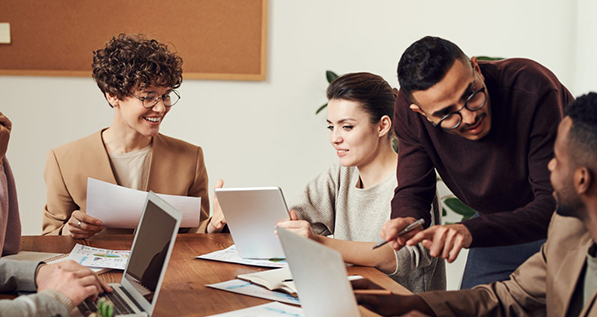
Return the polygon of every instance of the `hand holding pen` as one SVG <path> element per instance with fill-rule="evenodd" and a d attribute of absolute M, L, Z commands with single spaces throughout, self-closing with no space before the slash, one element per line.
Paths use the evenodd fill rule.
<path fill-rule="evenodd" d="M 375 249 L 380 247 L 388 243 L 388 242 L 406 234 L 420 227 L 425 223 L 424 219 L 421 218 L 413 222 L 403 229 L 396 234 L 396 236 L 391 238 L 391 239 L 383 241 L 371 248 Z M 393 220 L 390 220 L 384 227 L 382 231 L 386 230 L 387 225 Z"/>

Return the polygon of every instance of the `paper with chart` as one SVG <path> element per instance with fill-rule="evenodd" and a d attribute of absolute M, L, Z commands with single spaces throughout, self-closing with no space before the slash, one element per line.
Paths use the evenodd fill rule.
<path fill-rule="evenodd" d="M 240 294 L 262 298 L 270 300 L 278 301 L 296 305 L 300 305 L 299 299 L 287 293 L 278 291 L 271 291 L 263 287 L 253 284 L 250 282 L 238 279 L 234 279 L 228 281 L 219 283 L 206 285 L 206 286 L 217 289 L 223 290 Z"/>
<path fill-rule="evenodd" d="M 140 219 L 147 196 L 147 192 L 128 188 L 91 178 L 88 178 L 87 193 L 87 205 L 86 213 L 91 216 L 100 219 L 105 227 L 112 228 L 127 228 L 131 229 L 136 228 Z M 182 212 L 183 216 L 181 224 L 181 227 L 199 227 L 201 210 L 201 198 L 184 196 L 157 194 L 157 195 Z"/>
<path fill-rule="evenodd" d="M 208 317 L 254 317 L 258 316 L 263 317 L 277 317 L 281 316 L 286 317 L 305 317 L 302 309 L 298 307 L 295 307 L 276 302 L 265 304 L 248 308 L 238 310 L 222 314 L 214 315 Z"/>
<path fill-rule="evenodd" d="M 124 270 L 128 261 L 130 250 L 113 250 L 97 248 L 78 244 L 77 243 L 70 253 L 68 258 L 84 266 L 96 268 L 104 268 Z"/>
<path fill-rule="evenodd" d="M 241 258 L 238 253 L 235 244 L 225 249 L 221 250 L 198 256 L 196 258 L 200 259 L 234 263 L 252 266 L 265 267 L 278 268 L 287 267 L 288 263 L 283 259 L 271 259 L 267 260 L 247 259 Z"/>

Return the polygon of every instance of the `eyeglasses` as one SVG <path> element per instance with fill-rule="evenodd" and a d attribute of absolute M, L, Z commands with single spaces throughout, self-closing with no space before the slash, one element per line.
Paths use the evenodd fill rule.
<path fill-rule="evenodd" d="M 452 130 L 458 128 L 462 122 L 462 117 L 461 110 L 465 108 L 471 112 L 476 111 L 484 107 L 487 100 L 487 96 L 485 90 L 485 85 L 481 88 L 473 93 L 467 98 L 465 103 L 463 107 L 442 117 L 438 123 L 433 123 L 434 126 L 439 126 L 446 130 Z"/>
<path fill-rule="evenodd" d="M 149 109 L 153 107 L 161 100 L 162 100 L 165 107 L 170 107 L 175 105 L 180 99 L 180 94 L 176 90 L 172 90 L 161 96 L 160 97 L 158 93 L 153 91 L 148 93 L 146 96 L 142 97 L 137 96 L 133 94 L 134 97 L 138 99 L 142 102 L 143 107 Z"/>

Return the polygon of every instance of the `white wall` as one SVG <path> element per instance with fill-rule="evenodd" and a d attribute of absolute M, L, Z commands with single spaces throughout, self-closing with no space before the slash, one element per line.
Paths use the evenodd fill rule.
<path fill-rule="evenodd" d="M 414 41 L 426 35 L 437 35 L 458 43 L 466 54 L 532 58 L 549 67 L 574 94 L 577 86 L 584 90 L 588 88 L 581 82 L 589 77 L 577 75 L 576 69 L 586 67 L 575 62 L 577 57 L 592 61 L 592 70 L 584 69 L 584 74 L 595 74 L 595 61 L 582 53 L 585 47 L 597 52 L 595 41 L 591 31 L 579 31 L 579 37 L 590 43 L 577 46 L 577 15 L 584 18 L 578 21 L 594 27 L 596 23 L 582 13 L 584 7 L 596 8 L 590 0 L 561 1 L 557 0 L 494 1 L 482 0 L 444 1 L 379 0 L 375 1 L 347 0 L 270 0 L 268 35 L 268 80 L 263 82 L 204 81 L 185 80 L 180 90 L 183 98 L 169 114 L 162 127 L 163 133 L 204 147 L 212 187 L 215 178 L 224 178 L 227 186 L 249 186 L 272 185 L 282 186 L 287 197 L 296 196 L 306 183 L 336 159 L 327 139 L 324 114 L 314 116 L 314 111 L 325 102 L 325 70 L 330 69 L 340 74 L 357 71 L 368 71 L 382 75 L 392 86 L 397 86 L 395 69 L 401 53 Z M 16 175 L 22 218 L 23 234 L 40 234 L 41 218 L 45 197 L 43 170 L 47 152 L 52 148 L 90 134 L 111 124 L 112 113 L 91 78 L 16 77 L 0 76 L 1 110 L 15 123 L 8 155 Z"/>
<path fill-rule="evenodd" d="M 597 1 L 589 0 L 578 0 L 577 9 L 578 14 L 576 26 L 576 32 L 577 42 L 575 54 L 575 58 L 572 58 L 576 63 L 574 68 L 576 71 L 574 84 L 577 94 L 583 94 L 592 91 L 597 93 L 597 41 L 595 35 L 597 28 Z"/>

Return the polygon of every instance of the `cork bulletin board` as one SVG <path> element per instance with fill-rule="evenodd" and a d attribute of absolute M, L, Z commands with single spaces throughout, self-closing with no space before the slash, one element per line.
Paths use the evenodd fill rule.
<path fill-rule="evenodd" d="M 106 42 L 119 33 L 129 33 L 142 34 L 167 44 L 183 58 L 183 74 L 185 79 L 259 80 L 265 80 L 266 68 L 267 0 L 173 0 L 169 1 L 149 0 L 68 0 L 50 1 L 28 0 L 0 0 L 0 22 L 10 23 L 10 44 L 0 44 L 0 75 L 59 76 L 91 76 L 92 51 L 104 47 Z"/>

